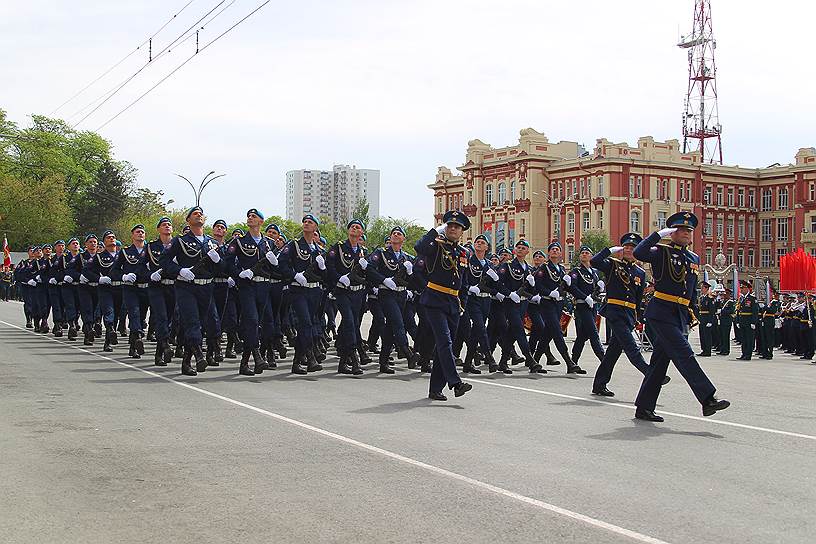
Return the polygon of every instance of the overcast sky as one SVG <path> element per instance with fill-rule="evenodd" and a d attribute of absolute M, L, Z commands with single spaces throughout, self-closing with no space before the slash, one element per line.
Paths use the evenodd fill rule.
<path fill-rule="evenodd" d="M 285 171 L 300 168 L 328 169 L 337 162 L 381 170 L 381 213 L 432 223 L 433 200 L 425 185 L 433 180 L 438 165 L 461 166 L 468 140 L 478 138 L 497 147 L 517 143 L 519 129 L 532 126 L 553 140 L 579 141 L 591 148 L 598 137 L 634 144 L 639 136 L 651 135 L 660 140 L 680 138 L 682 105 L 687 83 L 687 54 L 676 47 L 679 33 L 691 30 L 693 0 L 648 0 L 561 2 L 531 0 L 297 1 L 274 1 L 207 49 L 100 132 L 114 143 L 116 154 L 139 168 L 141 185 L 162 190 L 180 206 L 192 203 L 191 190 L 172 173 L 198 179 L 211 170 L 229 174 L 209 187 L 202 202 L 210 219 L 241 220 L 249 206 L 283 215 Z M 754 167 L 793 162 L 798 147 L 816 146 L 812 25 L 816 17 L 816 2 L 786 1 L 712 0 L 725 163 Z M 4 2 L 0 8 L 0 106 L 23 126 L 31 113 L 47 114 L 133 49 L 169 19 L 187 0 L 100 1 L 80 0 Z M 192 54 L 195 40 L 189 40 L 150 65 L 78 128 L 96 129 Z M 77 121 L 72 115 L 142 67 L 148 58 L 143 49 L 56 114 Z M 154 39 L 154 54 L 220 1 L 196 0 Z M 262 0 L 237 0 L 199 34 L 202 46 L 258 5 Z"/>

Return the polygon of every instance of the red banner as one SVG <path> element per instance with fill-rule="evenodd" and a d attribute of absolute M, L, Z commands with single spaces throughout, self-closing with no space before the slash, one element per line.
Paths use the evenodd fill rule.
<path fill-rule="evenodd" d="M 3 264 L 6 266 L 10 266 L 11 264 L 10 250 L 8 244 L 7 238 L 8 237 L 4 236 L 3 249 L 4 259 Z"/>
<path fill-rule="evenodd" d="M 795 252 L 782 256 L 780 260 L 780 291 L 808 291 L 812 292 L 816 291 L 816 259 L 801 248 Z"/>

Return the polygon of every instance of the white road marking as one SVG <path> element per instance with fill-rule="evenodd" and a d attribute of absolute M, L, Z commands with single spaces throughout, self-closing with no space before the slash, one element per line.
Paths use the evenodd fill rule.
<path fill-rule="evenodd" d="M 596 528 L 602 529 L 646 544 L 669 544 L 668 542 L 634 531 L 524 495 L 433 465 L 338 434 L 210 391 L 112 358 L 48 336 L 41 336 L 22 327 L 0 320 L 0 323 L 64 345 L 68 347 L 174 384 L 187 389 L 289 424 L 361 449 L 373 453 L 479 488 L 516 501 L 578 521 Z"/>

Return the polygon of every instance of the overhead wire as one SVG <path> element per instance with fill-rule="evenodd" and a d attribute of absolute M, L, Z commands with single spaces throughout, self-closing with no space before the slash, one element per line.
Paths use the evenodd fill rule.
<path fill-rule="evenodd" d="M 259 11 L 272 1 L 266 0 L 215 38 L 203 46 L 195 53 L 185 60 L 178 66 L 141 95 L 94 130 L 97 132 L 106 126 L 145 97 L 162 83 L 173 75 L 190 61 L 231 31 Z"/>
<path fill-rule="evenodd" d="M 49 115 L 50 118 L 57 112 L 80 95 L 97 82 L 119 66 L 138 51 L 146 44 L 147 44 L 163 30 L 195 0 L 189 0 L 181 9 L 170 17 L 162 26 L 130 52 L 94 79 L 87 84 L 52 111 Z"/>

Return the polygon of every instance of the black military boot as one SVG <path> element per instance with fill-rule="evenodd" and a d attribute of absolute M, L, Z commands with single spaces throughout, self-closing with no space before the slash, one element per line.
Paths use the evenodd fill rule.
<path fill-rule="evenodd" d="M 144 343 L 142 339 L 142 333 L 138 331 L 135 334 L 135 342 L 136 350 L 139 355 L 144 355 L 145 353 Z"/>
<path fill-rule="evenodd" d="M 154 356 L 154 366 L 166 366 L 163 360 L 163 341 L 158 341 L 156 345 Z"/>
<path fill-rule="evenodd" d="M 358 361 L 361 366 L 371 364 L 373 361 L 367 353 L 363 344 L 358 344 L 356 347 L 356 352 L 358 357 Z"/>
<path fill-rule="evenodd" d="M 74 324 L 75 323 L 70 323 L 67 335 L 67 339 L 70 341 L 76 340 L 78 335 L 77 330 Z"/>
<path fill-rule="evenodd" d="M 295 351 L 292 368 L 291 372 L 294 374 L 303 375 L 307 374 L 307 369 L 303 367 L 304 357 L 296 347 Z"/>
<path fill-rule="evenodd" d="M 485 361 L 485 357 L 484 356 L 480 351 L 476 351 L 474 354 L 474 366 L 478 367 L 479 366 Z"/>
<path fill-rule="evenodd" d="M 227 342 L 224 355 L 224 358 L 229 359 L 234 359 L 238 357 L 234 349 L 233 333 L 227 333 Z"/>
<path fill-rule="evenodd" d="M 221 347 L 221 338 L 219 337 L 214 340 L 214 366 L 219 366 L 219 362 L 220 363 L 224 361 L 224 356 Z"/>
<path fill-rule="evenodd" d="M 62 337 L 63 335 L 62 325 L 59 321 L 54 323 L 53 333 L 55 337 Z"/>
<path fill-rule="evenodd" d="M 489 353 L 484 356 L 484 360 L 488 365 L 488 369 L 489 373 L 495 373 L 499 371 L 499 366 L 496 362 L 491 353 Z"/>
<path fill-rule="evenodd" d="M 415 352 L 408 346 L 404 346 L 403 350 L 406 357 L 409 369 L 416 369 L 419 359 L 419 355 Z"/>
<path fill-rule="evenodd" d="M 420 352 L 420 373 L 430 373 L 432 369 L 430 358 Z"/>
<path fill-rule="evenodd" d="M 380 353 L 379 364 L 380 372 L 386 374 L 394 374 L 395 370 L 391 367 L 389 363 L 388 358 L 383 356 L 383 353 Z"/>
<path fill-rule="evenodd" d="M 173 356 L 176 358 L 183 358 L 183 357 L 185 353 L 185 349 L 180 343 L 176 345 Z"/>
<path fill-rule="evenodd" d="M 86 346 L 93 346 L 95 337 L 94 336 L 92 327 L 89 325 L 83 324 L 83 331 L 84 335 L 83 344 Z"/>
<path fill-rule="evenodd" d="M 181 367 L 181 371 L 182 375 L 191 376 L 196 376 L 197 372 L 195 368 L 192 367 L 192 359 L 193 355 L 192 350 L 188 347 L 183 347 L 183 355 Z"/>
<path fill-rule="evenodd" d="M 97 322 L 93 324 L 93 331 L 95 338 L 101 338 L 102 336 L 102 324 L 98 322 Z"/>
<path fill-rule="evenodd" d="M 277 369 L 276 356 L 274 346 L 274 342 L 271 340 L 267 340 L 266 343 L 267 347 L 265 360 L 267 364 L 268 369 Z"/>
<path fill-rule="evenodd" d="M 106 330 L 105 339 L 103 347 L 103 351 L 107 352 L 111 352 L 113 351 L 111 339 L 115 336 L 116 332 L 109 329 Z"/>
<path fill-rule="evenodd" d="M 338 367 L 338 374 L 352 374 L 352 370 L 350 358 L 347 354 L 343 353 L 345 354 L 340 355 L 340 359 Z"/>
<path fill-rule="evenodd" d="M 252 376 L 255 374 L 249 366 L 249 360 L 251 356 L 251 350 L 249 351 L 244 351 L 242 354 L 239 371 L 239 375 Z"/>
<path fill-rule="evenodd" d="M 113 329 L 109 329 L 110 336 L 110 340 L 109 341 L 112 346 L 118 345 L 118 337 L 117 332 L 115 328 L 111 328 Z"/>
<path fill-rule="evenodd" d="M 48 324 L 47 318 L 43 318 L 40 328 L 39 332 L 43 334 L 47 334 L 51 331 Z"/>
<path fill-rule="evenodd" d="M 583 369 L 576 363 L 571 360 L 570 358 L 565 356 L 565 360 L 567 365 L 567 374 L 586 374 L 587 372 Z"/>
<path fill-rule="evenodd" d="M 207 366 L 215 366 L 214 355 L 214 349 L 211 341 L 208 338 L 206 348 L 205 359 L 207 363 Z"/>
<path fill-rule="evenodd" d="M 352 374 L 356 376 L 357 375 L 361 375 L 365 372 L 361 369 L 360 360 L 358 354 L 355 349 L 352 349 L 350 356 L 351 360 L 352 370 Z"/>
<path fill-rule="evenodd" d="M 260 349 L 256 347 L 251 352 L 254 363 L 254 367 L 253 370 L 255 374 L 261 374 L 265 370 L 269 368 L 267 363 L 262 356 L 260 352 Z"/>
<path fill-rule="evenodd" d="M 378 354 L 380 353 L 380 350 L 376 342 L 368 342 L 367 345 L 367 351 L 369 351 L 373 353 Z"/>
<path fill-rule="evenodd" d="M 154 324 L 150 323 L 148 326 L 148 331 L 146 337 L 147 341 L 151 342 L 155 342 L 156 341 Z"/>
<path fill-rule="evenodd" d="M 30 317 L 26 319 L 26 328 L 33 329 L 34 326 L 33 325 L 32 319 Z"/>
<path fill-rule="evenodd" d="M 205 356 L 202 350 L 200 345 L 195 345 L 192 349 L 192 354 L 195 359 L 196 363 L 196 370 L 198 373 L 202 373 L 206 371 L 207 365 L 207 361 Z"/>
<path fill-rule="evenodd" d="M 498 365 L 498 370 L 506 374 L 512 374 L 513 370 L 508 367 L 508 361 L 510 357 L 503 352 Z"/>
<path fill-rule="evenodd" d="M 468 351 L 463 364 L 463 373 L 478 374 L 482 372 L 473 365 L 474 355 L 472 351 L 468 349 Z"/>
<path fill-rule="evenodd" d="M 138 352 L 136 346 L 136 341 L 138 334 L 137 332 L 131 332 L 129 336 L 129 351 L 128 353 L 131 358 L 139 359 L 141 356 Z"/>
<path fill-rule="evenodd" d="M 322 365 L 318 361 L 315 354 L 316 348 L 312 347 L 306 354 L 307 364 L 307 371 L 310 372 L 322 371 L 323 369 Z"/>
<path fill-rule="evenodd" d="M 524 354 L 525 356 L 525 364 L 528 368 L 530 373 L 547 373 L 547 371 L 537 362 L 532 354 L 528 352 Z"/>
<path fill-rule="evenodd" d="M 287 349 L 283 342 L 283 337 L 277 337 L 274 342 L 274 348 L 277 352 L 279 359 L 285 359 L 287 355 Z"/>
<path fill-rule="evenodd" d="M 125 325 L 125 319 L 123 318 L 119 320 L 118 331 L 118 336 L 123 337 L 129 336 L 128 335 Z"/>
<path fill-rule="evenodd" d="M 526 359 L 520 355 L 515 351 L 515 347 L 513 346 L 510 350 L 511 364 L 513 365 L 517 365 L 523 362 L 526 362 Z"/>
<path fill-rule="evenodd" d="M 171 362 L 173 357 L 173 350 L 168 340 L 170 339 L 166 338 L 161 341 L 162 347 L 162 360 L 165 366 Z"/>

